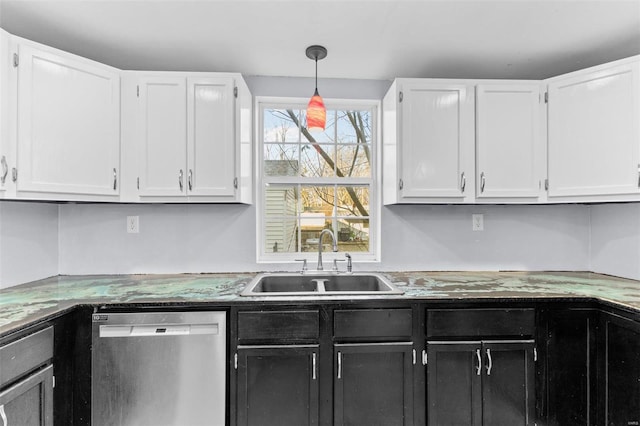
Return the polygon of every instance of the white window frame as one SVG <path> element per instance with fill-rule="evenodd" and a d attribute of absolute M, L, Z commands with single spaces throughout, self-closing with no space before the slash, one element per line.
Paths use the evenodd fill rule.
<path fill-rule="evenodd" d="M 287 108 L 306 109 L 308 98 L 270 97 L 255 97 L 255 141 L 256 177 L 255 181 L 256 195 L 256 258 L 258 263 L 292 263 L 298 260 L 307 259 L 309 270 L 314 270 L 317 262 L 317 251 L 290 253 L 266 253 L 264 244 L 265 230 L 265 193 L 264 189 L 265 181 L 263 174 L 264 156 L 264 138 L 263 119 L 265 109 L 283 109 Z M 381 208 L 381 122 L 381 104 L 380 100 L 346 99 L 324 99 L 326 110 L 345 110 L 370 109 L 372 120 L 371 145 L 371 178 L 364 180 L 369 186 L 369 252 L 349 252 L 354 262 L 381 262 L 381 228 L 380 224 Z M 305 178 L 303 183 L 301 178 L 288 178 L 278 177 L 273 181 L 296 184 L 301 183 L 313 185 L 334 184 L 342 185 L 341 178 Z M 345 252 L 339 251 L 335 253 L 324 250 L 323 259 L 327 265 L 334 259 L 345 259 Z M 359 178 L 354 178 L 349 183 L 354 183 Z M 325 237 L 324 244 L 331 244 Z"/>

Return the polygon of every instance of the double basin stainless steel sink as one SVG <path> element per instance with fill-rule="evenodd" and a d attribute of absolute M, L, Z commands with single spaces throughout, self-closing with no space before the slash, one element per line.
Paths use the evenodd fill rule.
<path fill-rule="evenodd" d="M 265 273 L 257 275 L 242 292 L 240 296 L 319 296 L 342 295 L 397 295 L 405 293 L 398 289 L 382 275 L 375 273 L 343 273 L 323 271 L 300 273 Z"/>

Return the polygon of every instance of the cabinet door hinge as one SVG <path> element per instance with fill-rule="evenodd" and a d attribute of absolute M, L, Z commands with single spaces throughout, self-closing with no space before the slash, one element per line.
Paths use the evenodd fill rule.
<path fill-rule="evenodd" d="M 534 362 L 537 362 L 538 359 L 537 348 L 534 347 L 533 350 Z"/>
<path fill-rule="evenodd" d="M 52 388 L 55 388 L 56 384 L 56 380 L 55 376 L 52 376 Z"/>
<path fill-rule="evenodd" d="M 13 56 L 13 65 L 14 67 L 18 67 L 19 65 L 19 57 L 18 53 L 14 53 Z"/>
<path fill-rule="evenodd" d="M 399 93 L 399 103 L 402 103 L 403 101 L 403 93 L 401 90 Z"/>
<path fill-rule="evenodd" d="M 238 368 L 238 356 L 237 351 L 234 355 L 234 369 L 237 370 Z"/>
<path fill-rule="evenodd" d="M 236 87 L 234 87 L 233 94 L 234 94 L 234 98 L 237 98 L 238 96 L 238 88 Z"/>
<path fill-rule="evenodd" d="M 136 94 L 139 99 L 140 90 L 139 90 L 140 88 L 138 84 Z"/>
<path fill-rule="evenodd" d="M 549 99 L 548 92 L 545 92 L 544 95 L 544 102 L 547 103 L 548 103 Z"/>

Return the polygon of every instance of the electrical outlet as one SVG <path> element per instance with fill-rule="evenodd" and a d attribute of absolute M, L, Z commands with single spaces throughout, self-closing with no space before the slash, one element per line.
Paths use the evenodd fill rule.
<path fill-rule="evenodd" d="M 473 231 L 483 231 L 484 229 L 484 225 L 483 214 L 472 214 L 472 227 Z"/>
<path fill-rule="evenodd" d="M 139 233 L 139 216 L 127 216 L 127 233 Z"/>

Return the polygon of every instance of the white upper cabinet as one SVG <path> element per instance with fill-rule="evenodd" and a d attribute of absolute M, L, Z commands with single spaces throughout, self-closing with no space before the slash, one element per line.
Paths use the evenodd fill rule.
<path fill-rule="evenodd" d="M 186 143 L 187 138 L 186 115 L 187 106 L 186 87 L 186 79 L 178 77 L 141 77 L 138 84 L 138 125 L 139 133 L 138 138 L 139 148 L 139 184 L 141 196 L 182 196 L 186 194 L 185 187 L 187 154 Z"/>
<path fill-rule="evenodd" d="M 12 158 L 9 152 L 10 147 L 9 120 L 9 98 L 9 75 L 12 68 L 10 54 L 9 35 L 4 30 L 0 29 L 0 198 L 4 197 L 7 188 L 11 183 L 11 170 Z"/>
<path fill-rule="evenodd" d="M 581 201 L 611 201 L 640 199 L 640 56 L 548 79 L 548 172 L 549 186 L 548 195 L 550 200 Z"/>
<path fill-rule="evenodd" d="M 136 80 L 136 130 L 134 138 L 137 145 L 137 181 L 139 200 L 177 202 L 194 201 L 209 202 L 252 202 L 251 195 L 251 96 L 241 76 L 232 74 L 192 73 L 141 73 L 131 72 L 131 77 Z M 125 122 L 131 119 L 125 116 L 124 130 L 125 134 L 131 126 Z M 127 105 L 123 105 L 123 111 L 127 110 Z"/>
<path fill-rule="evenodd" d="M 543 182 L 546 177 L 544 150 L 544 141 L 541 137 L 541 132 L 544 103 L 540 96 L 541 82 L 503 82 L 481 83 L 476 86 L 476 195 L 482 202 L 507 198 L 512 200 L 519 198 L 526 202 L 536 202 L 544 192 Z"/>
<path fill-rule="evenodd" d="M 118 70 L 83 58 L 17 38 L 18 72 L 17 103 L 17 197 L 22 198 L 85 199 L 110 200 L 119 196 L 120 144 L 120 79 Z"/>
<path fill-rule="evenodd" d="M 187 82 L 187 94 L 188 106 L 187 110 L 188 124 L 187 140 L 188 156 L 188 183 L 187 188 L 189 196 L 205 196 L 234 197 L 238 181 L 235 173 L 237 166 L 236 157 L 235 124 L 234 82 L 232 78 L 224 78 L 203 77 L 199 78 L 189 78 Z"/>
<path fill-rule="evenodd" d="M 473 201 L 474 149 L 473 115 L 474 95 L 473 86 L 462 81 L 414 79 L 396 79 L 383 101 L 383 159 L 385 175 L 383 186 L 383 199 L 385 204 L 402 203 L 461 203 Z"/>

